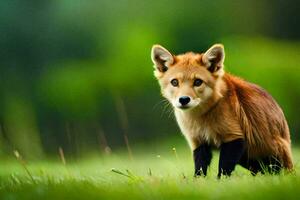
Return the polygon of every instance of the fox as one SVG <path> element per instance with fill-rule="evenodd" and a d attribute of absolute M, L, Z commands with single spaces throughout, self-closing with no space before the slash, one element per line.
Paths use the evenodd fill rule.
<path fill-rule="evenodd" d="M 289 128 L 282 109 L 268 92 L 256 84 L 248 82 L 238 77 L 224 71 L 225 50 L 223 44 L 215 44 L 203 53 L 188 52 L 183 54 L 175 55 L 159 44 L 154 44 L 151 50 L 151 59 L 154 65 L 154 74 L 160 86 L 162 96 L 172 105 L 177 123 L 189 146 L 192 151 L 194 162 L 194 176 L 198 177 L 207 175 L 207 171 L 212 159 L 212 149 L 216 148 L 220 150 L 218 171 L 217 177 L 226 176 L 230 176 L 237 164 L 249 170 L 252 175 L 269 173 L 278 174 L 283 168 L 287 171 L 293 171 L 293 166 L 290 135 Z"/>

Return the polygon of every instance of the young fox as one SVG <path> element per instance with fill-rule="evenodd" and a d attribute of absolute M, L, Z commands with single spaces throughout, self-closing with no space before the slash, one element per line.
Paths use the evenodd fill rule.
<path fill-rule="evenodd" d="M 272 97 L 264 90 L 260 87 L 256 85 L 224 72 L 224 68 L 223 64 L 225 56 L 223 44 L 215 44 L 204 53 L 199 54 L 191 52 L 179 55 L 173 55 L 167 50 L 158 44 L 152 47 L 151 57 L 155 67 L 154 74 L 160 84 L 162 95 L 173 105 L 177 121 L 182 132 L 189 144 L 193 152 L 195 167 L 195 176 L 206 176 L 208 167 L 212 158 L 211 147 L 216 147 L 220 148 L 220 153 L 218 177 L 222 175 L 230 176 L 237 163 L 250 170 L 252 174 L 265 171 L 278 173 L 283 168 L 291 171 L 293 167 L 291 152 L 291 145 L 289 129 L 282 110 Z"/>

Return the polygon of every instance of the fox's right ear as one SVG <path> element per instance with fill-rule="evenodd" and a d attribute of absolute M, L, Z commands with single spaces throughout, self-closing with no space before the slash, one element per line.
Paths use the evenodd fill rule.
<path fill-rule="evenodd" d="M 163 47 L 159 45 L 153 45 L 151 52 L 151 58 L 154 64 L 156 69 L 160 72 L 164 72 L 167 71 L 168 67 L 174 62 L 174 58 L 172 54 L 167 50 Z"/>

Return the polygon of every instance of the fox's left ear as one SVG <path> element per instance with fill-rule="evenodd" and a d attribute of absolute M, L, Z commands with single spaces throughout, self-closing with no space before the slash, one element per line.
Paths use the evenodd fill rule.
<path fill-rule="evenodd" d="M 223 65 L 225 56 L 224 47 L 222 44 L 215 44 L 204 53 L 202 57 L 202 61 L 207 68 L 210 72 L 217 75 L 221 75 L 223 71 Z"/>

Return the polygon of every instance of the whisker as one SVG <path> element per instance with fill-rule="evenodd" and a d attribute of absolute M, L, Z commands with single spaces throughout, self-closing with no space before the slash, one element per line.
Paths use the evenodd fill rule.
<path fill-rule="evenodd" d="M 169 119 L 172 116 L 173 112 L 173 108 L 170 102 L 166 99 L 162 99 L 162 100 L 158 102 L 154 105 L 153 110 L 154 110 L 161 106 L 162 110 L 161 112 L 161 116 L 162 118 L 165 113 Z"/>
<path fill-rule="evenodd" d="M 169 102 L 165 99 L 162 99 L 162 100 L 158 102 L 153 106 L 153 110 L 155 110 L 158 106 L 167 102 Z"/>

